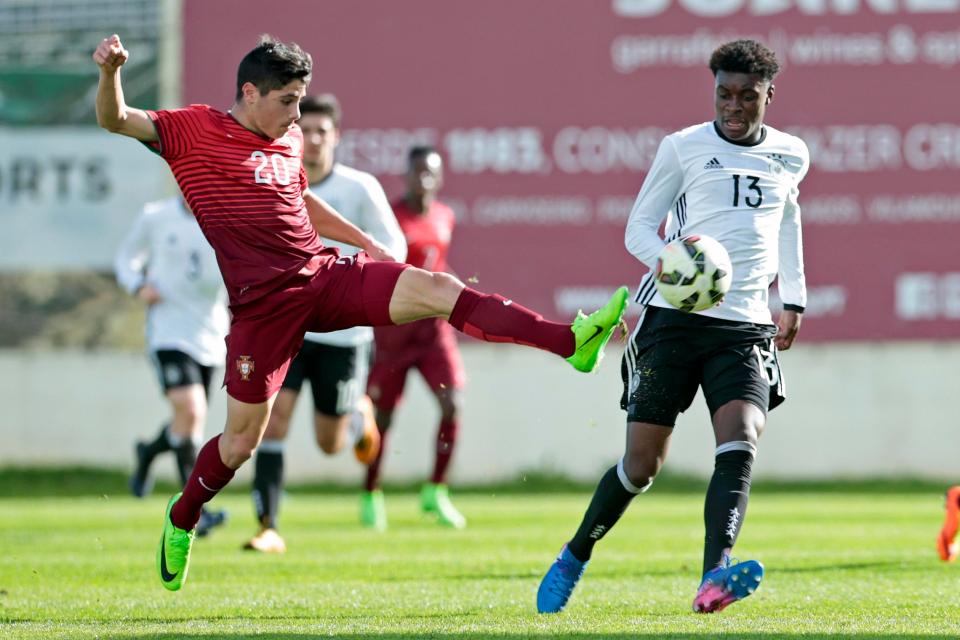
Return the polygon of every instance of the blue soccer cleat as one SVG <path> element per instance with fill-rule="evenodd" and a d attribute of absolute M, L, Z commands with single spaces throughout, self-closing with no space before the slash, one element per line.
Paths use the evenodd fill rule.
<path fill-rule="evenodd" d="M 732 603 L 752 595 L 759 586 L 764 574 L 764 567 L 759 561 L 751 560 L 732 565 L 729 559 L 725 557 L 723 564 L 709 571 L 704 575 L 700 586 L 693 602 L 693 610 L 698 613 L 710 613 L 720 611 Z"/>
<path fill-rule="evenodd" d="M 558 613 L 564 609 L 576 585 L 582 576 L 589 562 L 582 562 L 576 559 L 568 549 L 565 544 L 560 553 L 542 580 L 537 593 L 537 609 L 539 613 Z"/>

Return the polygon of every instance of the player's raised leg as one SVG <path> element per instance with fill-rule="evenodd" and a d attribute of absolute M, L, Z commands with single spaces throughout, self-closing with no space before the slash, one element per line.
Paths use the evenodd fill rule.
<path fill-rule="evenodd" d="M 703 576 L 693 603 L 693 610 L 702 614 L 720 611 L 730 604 L 750 595 L 758 588 L 764 573 L 763 564 L 753 560 L 735 564 L 730 563 L 731 552 L 745 518 L 750 489 L 752 464 L 756 453 L 756 443 L 765 421 L 764 411 L 744 400 L 734 400 L 723 405 L 714 414 L 713 419 L 717 442 L 714 473 L 707 491 L 704 508 L 705 539 L 703 562 Z"/>
<path fill-rule="evenodd" d="M 503 342 L 528 345 L 552 352 L 566 359 L 577 369 L 583 371 L 594 370 L 613 331 L 620 323 L 628 302 L 628 292 L 625 286 L 617 290 L 606 306 L 588 316 L 578 316 L 572 325 L 545 320 L 542 316 L 510 300 L 495 294 L 487 294 L 471 289 L 449 274 L 435 273 L 409 267 L 399 276 L 389 306 L 390 318 L 396 325 L 427 317 L 446 317 L 455 328 L 476 338 L 490 342 Z"/>
<path fill-rule="evenodd" d="M 565 545 L 542 581 L 537 594 L 537 608 L 539 613 L 556 613 L 563 610 L 591 558 L 594 545 L 607 534 L 620 518 L 634 497 L 648 489 L 662 466 L 668 449 L 672 427 L 643 423 L 628 423 L 627 444 L 625 456 L 602 477 L 580 525 L 573 538 Z"/>
<path fill-rule="evenodd" d="M 196 464 L 182 493 L 172 498 L 168 507 L 158 553 L 158 570 L 163 586 L 170 590 L 179 590 L 185 581 L 195 529 L 202 507 L 230 482 L 236 470 L 251 457 L 263 434 L 274 398 L 275 393 L 268 401 L 254 404 L 246 403 L 228 396 L 226 426 L 223 434 L 217 436 L 206 443 L 198 455 Z"/>

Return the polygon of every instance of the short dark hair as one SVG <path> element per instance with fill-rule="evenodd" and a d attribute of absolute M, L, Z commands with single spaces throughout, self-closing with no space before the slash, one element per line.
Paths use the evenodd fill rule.
<path fill-rule="evenodd" d="M 714 76 L 720 71 L 761 75 L 767 81 L 771 81 L 780 70 L 780 65 L 774 52 L 758 41 L 746 39 L 742 39 L 725 43 L 717 48 L 710 57 L 709 66 Z"/>
<path fill-rule="evenodd" d="M 342 117 L 342 110 L 339 102 L 335 95 L 328 93 L 323 94 L 306 96 L 301 100 L 300 105 L 301 115 L 312 113 L 320 114 L 329 117 L 332 121 L 335 128 L 340 128 Z"/>
<path fill-rule="evenodd" d="M 242 99 L 242 86 L 247 82 L 254 84 L 262 95 L 285 86 L 294 80 L 299 79 L 309 82 L 312 69 L 312 58 L 295 43 L 284 43 L 267 34 L 261 36 L 258 45 L 243 58 L 238 67 L 236 90 L 236 100 Z"/>
<path fill-rule="evenodd" d="M 438 150 L 434 146 L 428 145 L 416 145 L 411 147 L 408 153 L 408 168 L 412 169 L 416 161 L 421 158 L 424 158 L 430 155 L 435 154 L 440 155 Z"/>

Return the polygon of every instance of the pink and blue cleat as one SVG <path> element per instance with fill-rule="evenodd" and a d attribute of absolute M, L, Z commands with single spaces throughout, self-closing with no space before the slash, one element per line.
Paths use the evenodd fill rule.
<path fill-rule="evenodd" d="M 700 586 L 693 602 L 693 611 L 699 613 L 709 613 L 721 611 L 732 603 L 747 597 L 755 592 L 762 580 L 764 573 L 764 567 L 759 561 L 751 560 L 731 565 L 730 559 L 725 556 L 723 564 L 709 571 L 704 575 Z"/>

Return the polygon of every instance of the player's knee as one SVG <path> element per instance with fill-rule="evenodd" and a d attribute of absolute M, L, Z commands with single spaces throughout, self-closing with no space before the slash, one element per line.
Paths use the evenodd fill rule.
<path fill-rule="evenodd" d="M 724 405 L 714 414 L 714 426 L 718 443 L 734 441 L 746 441 L 756 446 L 765 425 L 766 417 L 763 411 L 755 405 L 747 401 L 737 400 Z"/>
<path fill-rule="evenodd" d="M 251 458 L 258 443 L 255 438 L 242 435 L 230 439 L 224 455 L 224 463 L 229 467 L 234 469 L 238 468 L 244 463 Z"/>
<path fill-rule="evenodd" d="M 206 418 L 206 408 L 195 402 L 184 401 L 186 402 L 175 403 L 174 407 L 176 422 L 189 426 L 191 431 L 198 425 L 202 425 Z"/>
<path fill-rule="evenodd" d="M 435 312 L 440 313 L 449 313 L 464 287 L 463 283 L 453 275 L 446 273 L 430 273 L 430 283 L 427 292 L 427 303 L 432 305 Z"/>
<path fill-rule="evenodd" d="M 727 431 L 725 441 L 745 441 L 756 447 L 763 429 L 765 422 L 762 416 L 758 419 L 754 417 L 746 417 L 742 420 L 733 424 Z"/>
<path fill-rule="evenodd" d="M 644 490 L 651 485 L 657 474 L 660 466 L 657 460 L 648 456 L 629 453 L 622 458 L 621 465 L 623 474 L 632 486 Z"/>

